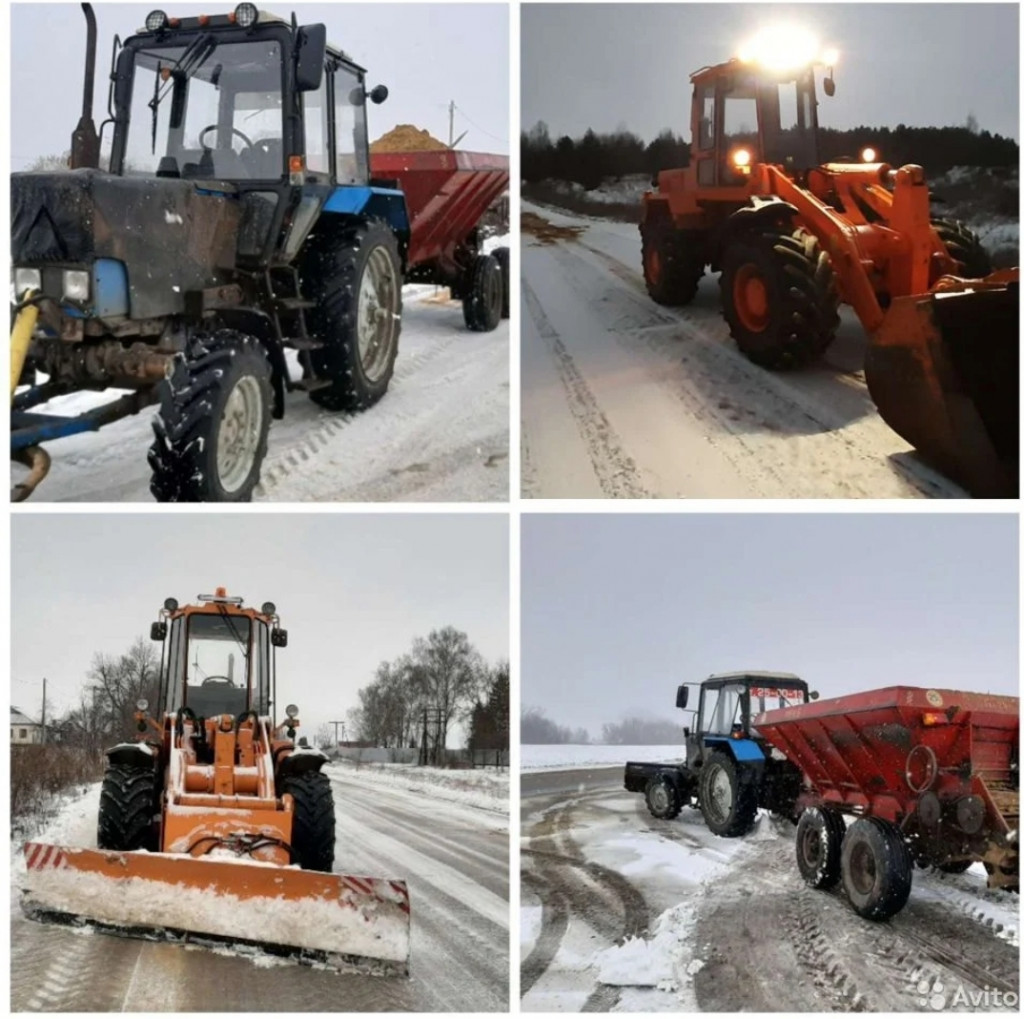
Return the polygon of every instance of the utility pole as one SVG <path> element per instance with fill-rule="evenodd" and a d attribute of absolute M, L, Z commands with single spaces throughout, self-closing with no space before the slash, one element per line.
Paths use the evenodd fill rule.
<path fill-rule="evenodd" d="M 46 744 L 46 689 L 47 681 L 44 676 L 43 681 L 42 710 L 41 715 L 42 732 L 41 739 L 42 744 Z"/>
<path fill-rule="evenodd" d="M 455 105 L 454 100 L 451 100 L 448 107 L 449 113 L 449 138 L 448 142 L 450 149 L 454 144 L 454 121 Z"/>

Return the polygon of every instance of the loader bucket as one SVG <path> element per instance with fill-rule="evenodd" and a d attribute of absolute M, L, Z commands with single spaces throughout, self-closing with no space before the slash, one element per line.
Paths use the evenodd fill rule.
<path fill-rule="evenodd" d="M 933 293 L 894 299 L 879 329 L 871 337 L 865 359 L 866 382 L 873 400 L 886 423 L 917 449 L 921 456 L 976 497 L 1016 498 L 1019 478 L 1019 303 L 1017 270 L 993 274 L 982 281 L 956 281 L 946 277 Z"/>
<path fill-rule="evenodd" d="M 408 974 L 410 916 L 408 892 L 405 882 L 316 872 L 248 860 L 154 853 L 72 849 L 38 843 L 26 843 L 21 903 L 24 913 L 36 919 L 95 924 L 122 934 L 147 937 L 197 935 L 215 940 L 259 945 L 340 966 L 368 967 L 378 972 Z"/>

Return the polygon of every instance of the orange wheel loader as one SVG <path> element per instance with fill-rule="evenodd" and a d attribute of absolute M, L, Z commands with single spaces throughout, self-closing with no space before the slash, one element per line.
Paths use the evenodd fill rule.
<path fill-rule="evenodd" d="M 253 945 L 307 960 L 360 967 L 386 973 L 407 973 L 410 935 L 409 895 L 404 881 L 334 873 L 335 821 L 332 791 L 321 751 L 294 745 L 298 708 L 288 705 L 284 724 L 276 726 L 270 714 L 276 699 L 276 649 L 287 646 L 287 633 L 269 601 L 257 611 L 220 588 L 186 607 L 169 597 L 150 633 L 162 646 L 159 720 L 147 715 L 147 701 L 138 702 L 138 739 L 109 748 L 101 793 L 96 850 L 26 843 L 22 907 L 29 916 L 46 921 L 88 923 L 119 934 L 217 940 Z"/>
<path fill-rule="evenodd" d="M 723 314 L 742 354 L 766 369 L 801 368 L 822 354 L 834 338 L 842 302 L 853 307 L 869 337 L 864 370 L 869 391 L 883 419 L 928 460 L 978 497 L 1015 497 L 1018 485 L 1019 437 L 1018 269 L 995 273 L 977 237 L 960 223 L 931 217 L 928 187 L 921 166 L 890 167 L 868 148 L 853 162 L 818 163 L 815 67 L 825 66 L 824 92 L 834 95 L 833 52 L 820 53 L 803 39 L 782 35 L 722 64 L 693 73 L 690 165 L 660 172 L 656 189 L 644 195 L 640 229 L 644 277 L 650 297 L 663 305 L 685 305 L 692 300 L 706 267 L 719 272 Z"/>

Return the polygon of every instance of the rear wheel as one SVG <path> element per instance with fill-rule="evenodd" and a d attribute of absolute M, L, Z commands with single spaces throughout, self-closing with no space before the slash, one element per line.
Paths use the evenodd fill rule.
<path fill-rule="evenodd" d="M 704 273 L 704 235 L 697 231 L 679 231 L 666 222 L 641 225 L 642 259 L 645 283 L 650 296 L 657 303 L 668 306 L 682 306 L 691 302 L 696 295 L 699 281 Z"/>
<path fill-rule="evenodd" d="M 335 824 L 333 797 L 328 776 L 320 772 L 307 772 L 302 774 L 284 777 L 281 793 L 291 793 L 294 803 L 291 846 L 293 862 L 299 864 L 302 869 L 323 872 L 331 872 L 334 860 Z"/>
<path fill-rule="evenodd" d="M 960 262 L 963 267 L 959 274 L 967 278 L 979 278 L 989 275 L 993 270 L 990 257 L 976 234 L 958 221 L 941 219 L 931 221 L 931 226 L 935 230 L 950 256 Z"/>
<path fill-rule="evenodd" d="M 838 323 L 839 294 L 830 257 L 823 251 L 815 236 L 800 227 L 791 231 L 774 230 L 754 235 L 742 235 L 727 246 L 723 255 L 720 282 L 724 317 L 741 352 L 754 363 L 768 369 L 790 369 L 805 366 L 823 353 L 833 340 Z"/>
<path fill-rule="evenodd" d="M 158 850 L 158 833 L 153 820 L 159 809 L 159 792 L 156 771 L 152 768 L 140 768 L 133 765 L 110 763 L 106 770 L 101 788 L 97 836 L 97 844 L 100 849 L 122 851 L 148 850 L 154 852 Z"/>
<path fill-rule="evenodd" d="M 467 272 L 465 282 L 462 287 L 462 306 L 465 325 L 471 331 L 486 332 L 495 330 L 501 321 L 505 287 L 499 262 L 494 256 L 487 254 L 478 254 Z"/>
<path fill-rule="evenodd" d="M 750 777 L 743 774 L 739 766 L 727 752 L 713 751 L 700 770 L 700 807 L 708 828 L 715 834 L 725 837 L 734 837 L 744 835 L 752 829 L 756 817 L 757 805 L 756 787 Z"/>
<path fill-rule="evenodd" d="M 493 250 L 492 255 L 499 265 L 503 284 L 503 294 L 501 310 L 501 317 L 507 320 L 510 316 L 510 253 L 508 248 L 500 247 Z"/>
<path fill-rule="evenodd" d="M 796 841 L 797 866 L 806 884 L 813 888 L 827 889 L 835 886 L 841 877 L 840 857 L 845 825 L 842 815 L 834 811 L 826 809 L 810 808 L 802 813 L 797 826 Z"/>
<path fill-rule="evenodd" d="M 657 776 L 650 779 L 645 790 L 645 799 L 650 813 L 655 817 L 661 819 L 672 819 L 678 816 L 682 808 L 682 799 L 676 786 L 667 776 Z"/>
<path fill-rule="evenodd" d="M 272 405 L 271 368 L 264 349 L 255 338 L 232 330 L 219 330 L 214 334 L 196 333 L 190 338 L 186 355 L 175 363 L 172 376 L 162 384 L 160 413 L 153 423 L 155 438 L 147 457 L 152 472 L 150 490 L 160 502 L 250 502 L 266 452 Z"/>
<path fill-rule="evenodd" d="M 397 240 L 387 223 L 374 221 L 333 233 L 318 243 L 314 243 L 304 257 L 301 273 L 303 291 L 318 304 L 307 312 L 308 331 L 323 345 L 309 352 L 309 360 L 315 375 L 331 384 L 310 392 L 311 400 L 329 411 L 360 411 L 373 405 L 385 395 L 393 373 L 401 326 L 402 298 L 402 273 Z"/>
<path fill-rule="evenodd" d="M 847 831 L 842 845 L 841 862 L 843 885 L 854 910 L 865 919 L 884 920 L 898 913 L 906 903 L 911 890 L 913 863 L 909 850 L 898 828 L 889 822 L 875 817 L 864 817 L 856 820 Z"/>

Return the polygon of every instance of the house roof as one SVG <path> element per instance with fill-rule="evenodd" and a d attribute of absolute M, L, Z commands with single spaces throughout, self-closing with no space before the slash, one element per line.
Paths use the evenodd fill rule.
<path fill-rule="evenodd" d="M 16 706 L 11 706 L 11 724 L 38 726 L 40 724 L 22 712 Z"/>

